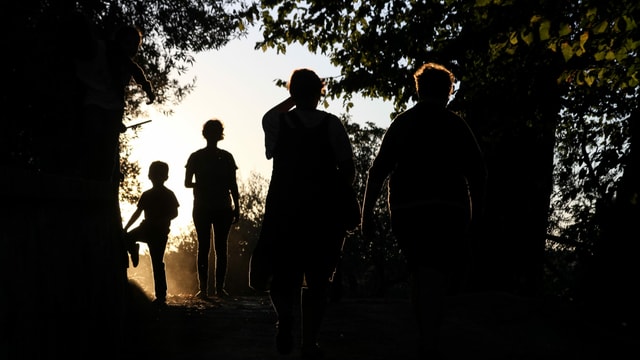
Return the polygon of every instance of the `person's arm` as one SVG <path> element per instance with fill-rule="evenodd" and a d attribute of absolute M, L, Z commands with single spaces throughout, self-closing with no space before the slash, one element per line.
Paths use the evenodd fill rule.
<path fill-rule="evenodd" d="M 173 205 L 171 208 L 171 211 L 169 215 L 171 220 L 175 219 L 178 215 L 178 211 L 179 203 L 174 193 L 172 191 L 171 193 Z"/>
<path fill-rule="evenodd" d="M 141 207 L 137 207 L 135 211 L 132 215 L 131 217 L 124 228 L 124 231 L 127 232 L 131 225 L 132 225 L 135 223 L 142 213 L 142 211 L 143 211 Z"/>
<path fill-rule="evenodd" d="M 281 113 L 286 112 L 293 108 L 296 105 L 294 99 L 293 101 L 292 97 L 288 97 L 280 103 L 275 106 L 268 111 L 269 112 L 276 112 Z"/>
<path fill-rule="evenodd" d="M 239 221 L 240 217 L 240 213 L 239 192 L 238 187 L 236 181 L 233 181 L 232 185 L 230 190 L 234 206 L 233 213 L 233 218 L 232 223 L 236 223 Z"/>
<path fill-rule="evenodd" d="M 147 104 L 152 104 L 155 100 L 155 94 L 151 82 L 148 80 L 144 71 L 138 64 L 131 60 L 129 66 L 131 75 L 136 83 L 142 87 L 146 94 L 148 98 Z"/>
<path fill-rule="evenodd" d="M 279 122 L 280 114 L 285 113 L 295 106 L 295 103 L 291 97 L 288 97 L 265 113 L 262 119 L 262 126 L 265 136 L 265 154 L 267 159 L 271 159 L 273 157 L 273 153 L 277 139 L 279 127 Z"/>
<path fill-rule="evenodd" d="M 233 216 L 232 223 L 237 223 L 240 218 L 240 212 L 239 191 L 237 181 L 236 171 L 238 168 L 234 158 L 231 154 L 229 154 L 230 168 L 231 170 L 229 176 L 229 185 L 230 183 L 229 189 L 233 202 Z"/>
<path fill-rule="evenodd" d="M 185 168 L 185 173 L 184 186 L 187 188 L 193 188 L 194 186 L 193 178 L 194 176 L 194 172 L 191 166 L 190 167 L 190 162 L 188 162 L 186 167 Z"/>
<path fill-rule="evenodd" d="M 381 189 L 384 182 L 379 180 L 378 178 L 369 173 L 365 187 L 365 190 L 362 202 L 361 219 L 361 231 L 365 239 L 373 239 L 375 229 L 373 212 L 374 212 L 375 205 Z"/>
<path fill-rule="evenodd" d="M 375 231 L 374 220 L 374 211 L 376 203 L 385 181 L 391 172 L 395 165 L 393 153 L 393 139 L 396 137 L 393 124 L 386 131 L 377 154 L 371 166 L 368 171 L 364 194 L 362 202 L 362 209 L 361 232 L 366 239 L 372 239 Z"/>

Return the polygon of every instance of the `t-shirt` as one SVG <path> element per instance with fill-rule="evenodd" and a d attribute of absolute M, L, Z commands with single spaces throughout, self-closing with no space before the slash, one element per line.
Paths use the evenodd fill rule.
<path fill-rule="evenodd" d="M 198 150 L 190 155 L 186 165 L 187 171 L 193 172 L 195 179 L 193 190 L 194 196 L 194 208 L 221 209 L 226 209 L 231 208 L 232 201 L 231 194 L 231 190 L 236 181 L 236 175 L 237 165 L 231 153 L 222 149 L 216 149 L 204 148 Z"/>
<path fill-rule="evenodd" d="M 154 229 L 169 232 L 171 220 L 177 216 L 177 209 L 179 206 L 178 200 L 173 192 L 164 186 L 156 186 L 142 193 L 137 206 L 143 210 L 145 219 L 144 220 L 145 225 L 153 228 Z"/>

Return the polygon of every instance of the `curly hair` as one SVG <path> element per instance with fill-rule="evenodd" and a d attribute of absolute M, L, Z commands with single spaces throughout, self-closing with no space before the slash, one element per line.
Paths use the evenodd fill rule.
<path fill-rule="evenodd" d="M 419 97 L 423 99 L 428 97 L 433 98 L 443 98 L 447 99 L 453 93 L 455 78 L 454 74 L 444 66 L 436 63 L 426 63 L 419 68 L 414 74 L 415 86 Z"/>

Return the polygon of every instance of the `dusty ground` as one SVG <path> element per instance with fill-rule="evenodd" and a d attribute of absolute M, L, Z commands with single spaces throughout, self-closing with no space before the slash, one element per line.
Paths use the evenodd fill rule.
<path fill-rule="evenodd" d="M 574 311 L 561 306 L 500 293 L 478 293 L 449 299 L 442 346 L 445 359 L 486 359 L 495 360 L 544 359 L 579 360 L 637 358 L 639 337 L 591 323 Z M 288 356 L 277 356 L 274 345 L 275 317 L 266 296 L 230 297 L 205 302 L 191 297 L 170 297 L 167 306 L 156 313 L 148 313 L 149 321 L 141 322 L 135 338 L 130 339 L 135 346 L 127 353 L 133 359 L 215 359 L 226 360 L 273 359 L 299 359 L 297 351 Z M 415 359 L 414 325 L 411 318 L 409 303 L 404 299 L 345 299 L 330 304 L 322 332 L 321 344 L 329 360 Z"/>

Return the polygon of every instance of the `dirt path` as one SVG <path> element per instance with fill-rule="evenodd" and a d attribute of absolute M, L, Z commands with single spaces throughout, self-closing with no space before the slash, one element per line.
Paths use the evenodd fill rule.
<path fill-rule="evenodd" d="M 463 295 L 449 300 L 442 344 L 445 359 L 535 360 L 544 359 L 570 360 L 615 359 L 615 353 L 622 354 L 629 351 L 638 351 L 636 338 L 626 337 L 589 324 L 572 312 L 557 306 L 499 293 Z M 248 296 L 217 299 L 207 302 L 188 297 L 174 297 L 169 299 L 167 307 L 151 316 L 151 320 L 141 325 L 132 341 L 136 344 L 128 353 L 132 359 L 202 359 L 241 360 L 298 359 L 297 351 L 288 356 L 278 356 L 274 349 L 275 315 L 266 296 Z M 415 329 L 411 316 L 409 303 L 403 299 L 344 299 L 330 304 L 321 336 L 321 344 L 327 355 L 327 360 L 376 360 L 391 359 L 415 360 Z M 634 358 L 631 354 L 623 358 Z"/>

